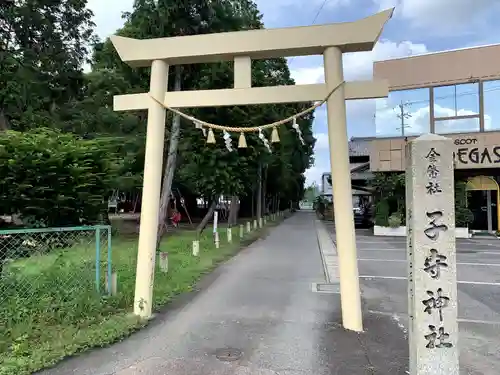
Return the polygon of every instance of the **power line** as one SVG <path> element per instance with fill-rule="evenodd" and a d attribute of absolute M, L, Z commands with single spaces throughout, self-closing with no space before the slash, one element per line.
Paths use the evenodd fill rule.
<path fill-rule="evenodd" d="M 411 105 L 411 103 L 403 103 L 403 101 L 401 101 L 401 102 L 397 107 L 399 108 L 399 112 L 397 115 L 398 119 L 399 117 L 401 121 L 401 128 L 400 126 L 401 131 L 401 135 L 404 136 L 404 129 L 407 127 L 412 127 L 405 124 L 405 120 L 411 118 L 412 116 L 410 112 L 405 112 L 405 107 Z"/>
<path fill-rule="evenodd" d="M 478 95 L 478 91 L 474 91 L 470 92 L 465 92 L 455 95 L 445 95 L 437 97 L 434 97 L 434 101 L 443 99 L 461 97 L 473 95 Z M 424 98 L 423 100 L 407 101 L 406 100 L 406 104 L 422 104 L 429 103 L 429 99 L 425 100 Z M 487 89 L 483 90 L 483 93 L 489 92 L 498 91 L 500 90 L 500 86 L 494 86 L 494 87 Z M 379 107 L 378 110 L 382 110 L 384 109 L 391 108 L 390 104 L 386 104 L 382 107 Z"/>
<path fill-rule="evenodd" d="M 324 7 L 328 2 L 330 0 L 324 0 L 320 7 L 319 8 L 312 22 L 313 26 L 321 12 Z"/>
<path fill-rule="evenodd" d="M 311 23 L 311 25 L 314 25 L 316 21 L 324 7 L 329 1 L 330 0 L 323 0 L 323 1 L 320 7 L 319 7 L 317 12 Z M 295 58 L 296 56 L 293 57 L 289 60 L 288 62 L 289 67 L 290 65 Z"/>

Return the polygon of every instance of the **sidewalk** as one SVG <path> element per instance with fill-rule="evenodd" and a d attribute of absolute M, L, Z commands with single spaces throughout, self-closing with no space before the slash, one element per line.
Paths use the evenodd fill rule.
<path fill-rule="evenodd" d="M 403 332 L 391 318 L 387 316 L 364 314 L 365 332 L 360 334 L 346 331 L 341 327 L 339 295 L 315 293 L 311 290 L 312 283 L 326 283 L 314 224 L 315 214 L 299 212 L 274 229 L 266 239 L 258 241 L 209 276 L 210 283 L 188 304 L 157 317 L 151 325 L 123 342 L 65 361 L 60 366 L 40 373 L 46 375 L 133 375 L 138 374 L 161 375 L 247 375 L 330 375 L 405 374 L 407 363 L 407 343 Z M 231 348 L 242 352 L 241 358 L 234 361 L 222 361 L 216 358 L 217 349 Z"/>

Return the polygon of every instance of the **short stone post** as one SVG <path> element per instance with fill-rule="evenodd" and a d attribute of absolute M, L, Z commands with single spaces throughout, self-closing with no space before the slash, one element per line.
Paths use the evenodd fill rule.
<path fill-rule="evenodd" d="M 220 245 L 219 237 L 219 233 L 217 232 L 215 232 L 214 235 L 214 241 L 216 249 L 218 249 Z"/>
<path fill-rule="evenodd" d="M 244 227 L 241 223 L 239 226 L 239 235 L 240 239 L 243 238 L 244 234 Z"/>
<path fill-rule="evenodd" d="M 193 256 L 198 256 L 199 254 L 199 240 L 194 240 L 192 244 L 192 252 Z"/>
<path fill-rule="evenodd" d="M 253 225 L 253 229 L 256 230 L 257 228 L 257 220 L 254 220 Z"/>
<path fill-rule="evenodd" d="M 248 233 L 252 232 L 251 231 L 251 222 L 247 222 L 246 225 L 247 234 Z"/>
<path fill-rule="evenodd" d="M 426 134 L 406 145 L 407 164 L 406 169 L 406 196 L 407 218 L 406 223 L 408 230 L 407 243 L 408 263 L 409 323 L 410 375 L 459 375 L 457 300 L 454 191 L 454 172 L 452 139 L 432 134 Z"/>
<path fill-rule="evenodd" d="M 264 216 L 263 221 L 265 226 L 266 224 L 267 226 L 267 216 Z"/>
<path fill-rule="evenodd" d="M 159 266 L 160 270 L 164 273 L 167 273 L 168 271 L 168 252 L 160 252 L 159 255 Z"/>
<path fill-rule="evenodd" d="M 218 211 L 214 211 L 213 222 L 213 233 L 215 246 L 218 250 L 219 246 L 219 242 L 218 223 Z"/>
<path fill-rule="evenodd" d="M 216 233 L 218 229 L 218 211 L 214 211 L 213 218 L 213 233 Z"/>
<path fill-rule="evenodd" d="M 262 228 L 263 226 L 263 219 L 264 218 L 260 217 L 259 216 L 258 223 L 259 228 Z"/>
<path fill-rule="evenodd" d="M 227 229 L 227 239 L 228 243 L 232 243 L 232 229 L 233 228 L 229 227 Z"/>
<path fill-rule="evenodd" d="M 109 293 L 107 294 L 113 295 L 113 296 L 117 294 L 117 282 L 118 284 L 117 273 L 115 272 L 114 271 L 111 275 L 111 282 L 108 281 L 108 275 L 109 274 L 105 273 L 105 279 L 106 291 Z"/>

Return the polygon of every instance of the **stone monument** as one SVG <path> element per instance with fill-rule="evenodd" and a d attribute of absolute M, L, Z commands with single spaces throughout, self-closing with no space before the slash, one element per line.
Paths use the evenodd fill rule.
<path fill-rule="evenodd" d="M 451 139 L 433 134 L 426 134 L 408 143 L 406 147 L 406 193 L 407 215 L 406 224 L 408 229 L 407 244 L 408 259 L 409 333 L 410 375 L 459 375 L 459 365 L 457 307 L 456 257 L 455 232 L 453 145 Z"/>

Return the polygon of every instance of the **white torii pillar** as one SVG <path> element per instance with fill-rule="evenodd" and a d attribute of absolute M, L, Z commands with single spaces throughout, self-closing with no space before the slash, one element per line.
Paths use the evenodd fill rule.
<path fill-rule="evenodd" d="M 153 289 L 156 257 L 157 235 L 158 231 L 162 172 L 163 163 L 166 109 L 160 104 L 150 99 L 148 112 L 144 170 L 143 177 L 143 186 L 141 210 L 137 268 L 136 275 L 135 296 L 142 296 L 134 302 L 134 313 L 139 316 L 150 317 L 152 313 Z M 167 90 L 169 65 L 163 60 L 154 60 L 151 65 L 150 84 L 150 93 L 156 97 L 162 97 Z"/>
<path fill-rule="evenodd" d="M 352 199 L 351 181 L 346 116 L 345 94 L 343 84 L 327 99 L 327 117 L 330 158 L 335 225 L 335 232 L 338 255 L 343 326 L 347 329 L 359 332 L 363 330 L 359 279 Z M 343 73 L 342 52 L 338 47 L 328 47 L 324 53 L 324 66 L 326 86 L 331 90 L 344 81 Z"/>

